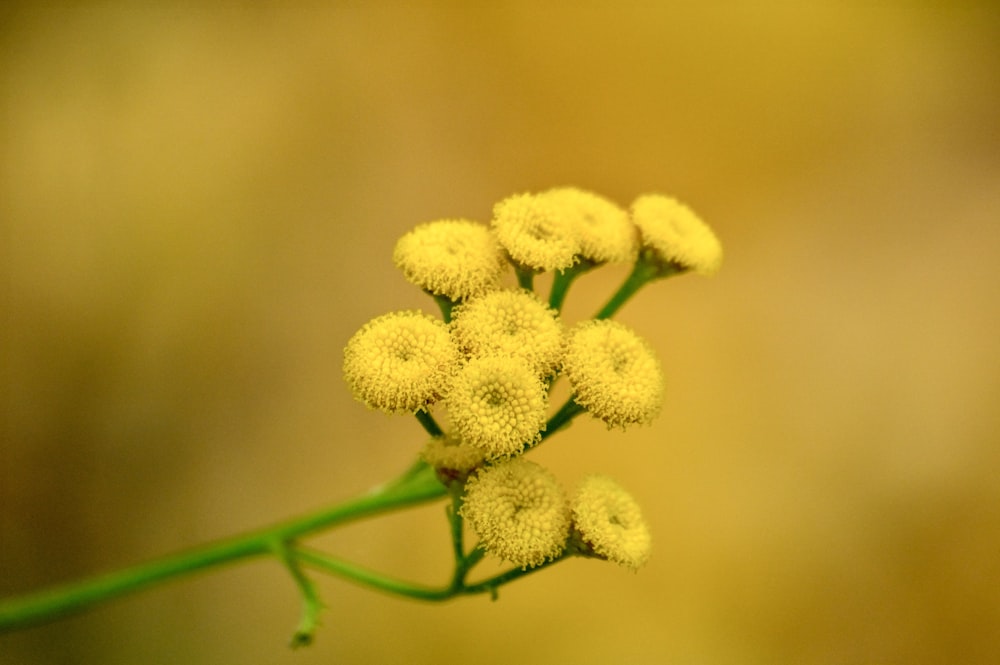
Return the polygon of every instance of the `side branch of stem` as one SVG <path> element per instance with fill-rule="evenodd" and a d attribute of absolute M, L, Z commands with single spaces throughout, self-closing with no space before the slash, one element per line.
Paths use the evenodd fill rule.
<path fill-rule="evenodd" d="M 368 587 L 395 595 L 426 601 L 444 601 L 458 596 L 488 593 L 495 595 L 497 588 L 503 585 L 552 565 L 571 556 L 568 552 L 533 568 L 515 568 L 478 582 L 471 584 L 460 582 L 441 587 L 429 587 L 395 579 L 354 564 L 311 549 L 297 548 L 295 554 L 299 561 L 318 570 L 329 573 Z M 477 548 L 471 552 L 464 566 L 465 572 L 481 560 L 483 551 Z"/>
<path fill-rule="evenodd" d="M 432 468 L 425 465 L 409 469 L 400 479 L 358 498 L 263 529 L 115 572 L 15 598 L 0 600 L 0 632 L 53 620 L 150 587 L 162 582 L 237 561 L 274 553 L 274 542 L 286 543 L 329 527 L 387 511 L 436 499 L 446 494 L 446 490 L 437 479 Z"/>

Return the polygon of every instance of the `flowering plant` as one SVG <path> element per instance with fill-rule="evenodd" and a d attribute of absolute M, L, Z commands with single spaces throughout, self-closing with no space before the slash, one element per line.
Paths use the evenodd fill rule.
<path fill-rule="evenodd" d="M 567 187 L 509 197 L 495 205 L 491 226 L 465 220 L 442 220 L 419 225 L 397 241 L 392 259 L 408 280 L 435 298 L 441 317 L 417 311 L 391 312 L 366 323 L 346 343 L 342 372 L 356 400 L 389 414 L 413 414 L 427 433 L 424 445 L 406 473 L 358 498 L 251 533 L 149 563 L 64 586 L 0 602 L 0 631 L 46 621 L 188 573 L 260 555 L 271 555 L 286 567 L 303 598 L 303 611 L 292 645 L 309 644 L 316 631 L 322 604 L 309 572 L 330 573 L 391 594 L 436 601 L 477 593 L 496 595 L 500 586 L 574 556 L 606 559 L 635 571 L 650 557 L 651 534 L 635 499 L 615 481 L 601 474 L 588 475 L 568 494 L 551 472 L 525 456 L 584 412 L 604 422 L 609 429 L 648 424 L 659 412 L 663 398 L 663 374 L 652 347 L 630 328 L 610 318 L 646 283 L 685 272 L 713 275 L 719 268 L 723 252 L 714 234 L 688 207 L 662 195 L 639 196 L 628 211 L 593 193 Z M 353 520 L 447 497 L 447 515 L 454 559 L 452 578 L 442 587 L 428 587 L 394 579 L 302 544 L 304 537 Z M 594 318 L 567 326 L 560 315 L 568 290 L 577 276 L 608 263 L 632 263 L 631 273 Z M 501 574 L 472 582 L 469 574 L 487 554 L 513 566 Z M 571 396 L 559 408 L 549 409 L 553 385 L 564 376 Z M 554 272 L 547 302 L 535 294 L 534 277 L 541 272 Z M 479 539 L 471 548 L 464 543 L 467 529 Z M 517 286 L 503 284 L 512 265 Z"/>

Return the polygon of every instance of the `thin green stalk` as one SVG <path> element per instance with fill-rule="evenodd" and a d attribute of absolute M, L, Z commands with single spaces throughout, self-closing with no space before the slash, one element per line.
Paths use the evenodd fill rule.
<path fill-rule="evenodd" d="M 417 419 L 427 432 L 429 434 L 433 437 L 438 437 L 443 436 L 444 433 L 430 412 L 424 410 L 420 410 L 415 413 Z"/>
<path fill-rule="evenodd" d="M 555 272 L 549 298 L 549 306 L 557 311 L 561 311 L 563 304 L 568 293 L 569 288 L 578 277 L 599 265 L 590 260 L 581 258 L 577 263 L 567 269 Z"/>
<path fill-rule="evenodd" d="M 452 311 L 455 305 L 455 303 L 450 299 L 444 296 L 435 294 L 430 294 L 434 299 L 438 305 L 442 313 L 442 318 L 445 323 L 449 323 L 451 319 Z"/>
<path fill-rule="evenodd" d="M 432 588 L 392 578 L 357 565 L 315 550 L 300 547 L 295 549 L 295 556 L 301 562 L 324 572 L 331 573 L 365 586 L 394 594 L 422 600 L 439 601 L 449 598 L 455 595 L 451 586 L 440 588 Z"/>
<path fill-rule="evenodd" d="M 299 625 L 293 635 L 291 643 L 292 648 L 311 645 L 319 625 L 319 615 L 324 607 L 314 584 L 305 574 L 287 543 L 280 541 L 274 541 L 272 550 L 276 557 L 285 565 L 300 591 L 303 602 L 302 614 Z"/>
<path fill-rule="evenodd" d="M 461 561 L 461 566 L 463 569 L 465 574 L 481 561 L 485 557 L 486 551 L 482 546 L 475 546 Z M 464 581 L 464 574 L 462 578 Z"/>
<path fill-rule="evenodd" d="M 462 589 L 469 571 L 482 559 L 486 551 L 480 547 L 475 547 L 466 555 L 464 545 L 464 521 L 460 512 L 463 498 L 460 492 L 453 492 L 453 503 L 449 507 L 448 514 L 453 544 L 454 568 L 450 588 L 454 591 Z"/>
<path fill-rule="evenodd" d="M 554 415 L 547 421 L 545 430 L 542 433 L 542 441 L 567 426 L 568 426 L 572 419 L 586 410 L 576 402 L 571 396 Z"/>
<path fill-rule="evenodd" d="M 533 287 L 535 271 L 531 268 L 515 264 L 515 271 L 519 286 L 524 289 L 531 291 L 533 291 Z"/>
<path fill-rule="evenodd" d="M 497 590 L 500 586 L 539 571 L 567 558 L 571 555 L 567 552 L 564 553 L 555 558 L 533 568 L 515 568 L 495 576 L 474 584 L 463 586 L 461 593 L 467 595 L 489 592 L 493 600 L 497 600 Z"/>
<path fill-rule="evenodd" d="M 452 494 L 452 502 L 446 509 L 450 527 L 453 547 L 454 559 L 456 563 L 456 567 L 465 558 L 464 547 L 464 521 L 460 511 L 462 504 L 462 496 L 460 492 L 454 491 Z"/>
<path fill-rule="evenodd" d="M 503 585 L 549 566 L 570 556 L 567 552 L 536 567 L 527 569 L 515 568 L 482 581 L 469 585 L 462 583 L 453 583 L 443 587 L 430 587 L 396 579 L 318 551 L 306 548 L 295 548 L 294 553 L 299 561 L 322 571 L 336 575 L 358 584 L 400 596 L 427 601 L 443 601 L 462 595 L 471 595 L 489 592 L 495 598 L 497 588 Z M 481 560 L 484 551 L 476 547 L 462 564 L 466 572 Z"/>
<path fill-rule="evenodd" d="M 256 531 L 199 547 L 189 551 L 172 555 L 147 563 L 46 590 L 0 601 L 0 632 L 56 619 L 175 578 L 186 576 L 202 570 L 272 553 L 275 542 L 288 542 L 326 528 L 376 514 L 436 499 L 444 495 L 446 490 L 437 479 L 432 468 L 424 465 L 409 470 L 397 480 L 384 485 L 361 497 Z"/>
<path fill-rule="evenodd" d="M 618 290 L 595 316 L 596 319 L 606 319 L 611 317 L 641 288 L 648 283 L 657 279 L 662 279 L 680 272 L 680 268 L 674 264 L 661 262 L 646 249 L 639 256 L 630 274 Z"/>

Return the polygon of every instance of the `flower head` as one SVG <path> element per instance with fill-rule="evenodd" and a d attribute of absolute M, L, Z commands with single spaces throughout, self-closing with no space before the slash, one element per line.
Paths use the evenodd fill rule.
<path fill-rule="evenodd" d="M 581 256 L 595 264 L 633 262 L 638 252 L 639 240 L 638 230 L 624 209 L 602 196 L 583 190 L 571 187 L 562 187 L 546 191 L 541 195 L 560 209 L 571 221 L 579 238 Z"/>
<path fill-rule="evenodd" d="M 558 206 L 554 205 L 544 197 L 530 194 L 510 196 L 494 206 L 494 216 L 492 224 L 500 243 L 507 251 L 515 262 L 538 271 L 556 270 L 570 267 L 575 262 L 579 247 L 578 237 L 568 216 L 562 214 Z"/>
<path fill-rule="evenodd" d="M 469 356 L 504 355 L 522 358 L 542 376 L 551 375 L 559 368 L 564 350 L 563 329 L 556 312 L 541 302 L 532 292 L 524 290 L 514 291 L 498 290 L 470 300 L 453 310 L 451 330 L 459 348 Z"/>
<path fill-rule="evenodd" d="M 502 249 L 488 227 L 468 220 L 440 220 L 420 225 L 400 238 L 394 249 L 393 259 L 408 281 L 433 294 L 457 301 L 485 292 L 497 287 L 507 262 Z"/>
<path fill-rule="evenodd" d="M 544 384 L 535 371 L 522 360 L 505 356 L 486 356 L 469 360 L 456 376 L 448 397 L 449 413 L 460 439 L 484 451 L 488 459 L 507 457 L 520 453 L 526 445 L 539 441 L 546 422 L 547 396 Z"/>
<path fill-rule="evenodd" d="M 533 462 L 519 458 L 482 469 L 469 479 L 461 512 L 481 540 L 481 545 L 489 552 L 522 568 L 533 567 L 558 556 L 564 549 L 569 533 L 569 510 L 566 496 L 555 477 L 547 470 Z"/>
<path fill-rule="evenodd" d="M 615 321 L 605 319 L 585 321 L 575 326 L 570 332 L 563 369 L 573 388 L 575 401 L 589 411 L 592 415 L 605 421 L 609 428 L 634 424 L 648 424 L 658 414 L 663 400 L 664 380 L 659 362 L 650 346 L 640 337 L 625 325 Z"/>
<path fill-rule="evenodd" d="M 660 259 L 704 275 L 711 275 L 717 272 L 721 265 L 723 255 L 721 245 L 714 233 L 691 209 L 674 199 L 661 195 L 643 195 L 632 203 L 632 219 L 641 231 L 643 244 L 653 249 Z"/>
<path fill-rule="evenodd" d="M 651 549 L 651 535 L 647 524 L 635 499 L 610 478 L 599 475 L 592 475 L 585 478 L 578 488 L 571 502 L 573 524 L 581 539 L 598 557 L 606 559 L 635 570 L 640 567 L 648 560 Z"/>
<path fill-rule="evenodd" d="M 344 352 L 343 373 L 355 397 L 369 406 L 390 413 L 415 412 L 438 400 L 445 394 L 451 377 L 458 366 L 460 358 L 446 326 L 440 321 L 420 312 L 402 311 L 383 315 L 366 323 L 348 342 Z"/>

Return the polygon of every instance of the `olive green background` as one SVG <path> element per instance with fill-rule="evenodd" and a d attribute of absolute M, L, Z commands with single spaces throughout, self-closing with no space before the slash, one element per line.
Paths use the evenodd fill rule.
<path fill-rule="evenodd" d="M 718 232 L 727 254 L 723 270 L 712 280 L 688 275 L 647 288 L 619 316 L 651 341 L 664 362 L 669 398 L 657 423 L 622 434 L 582 420 L 534 454 L 570 486 L 590 470 L 613 475 L 641 501 L 654 532 L 654 557 L 637 575 L 597 561 L 571 561 L 485 596 L 433 606 L 389 597 L 323 577 L 324 625 L 313 648 L 292 653 L 285 645 L 299 617 L 297 592 L 281 567 L 262 560 L 153 590 L 56 624 L 0 636 L 0 664 L 554 663 L 849 664 L 988 663 L 1000 650 L 1000 148 L 1000 13 L 988 3 L 356 3 L 200 8 L 194 3 L 1 10 L 0 267 L 3 276 L 0 483 L 0 594 L 7 595 L 144 560 L 270 522 L 362 492 L 407 466 L 424 438 L 416 421 L 373 413 L 353 401 L 339 374 L 343 344 L 366 320 L 390 310 L 434 307 L 390 263 L 394 240 L 417 223 L 454 216 L 488 221 L 493 203 L 510 194 L 573 183 L 627 204 L 640 193 L 663 192 L 687 201 Z M 328 534 L 317 542 L 354 560 L 431 584 L 447 579 L 449 545 L 440 504 Z M 569 294 L 568 321 L 591 315 L 626 273 L 617 266 L 584 277 Z"/>

